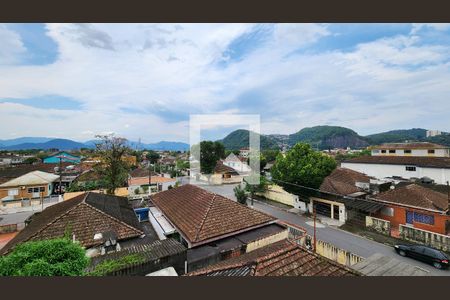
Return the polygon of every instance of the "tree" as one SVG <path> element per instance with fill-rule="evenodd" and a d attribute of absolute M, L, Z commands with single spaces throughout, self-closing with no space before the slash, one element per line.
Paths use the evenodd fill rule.
<path fill-rule="evenodd" d="M 36 157 L 30 157 L 26 159 L 22 162 L 25 164 L 33 164 L 40 161 L 40 159 Z"/>
<path fill-rule="evenodd" d="M 195 158 L 200 160 L 201 168 L 201 172 L 207 174 L 212 174 L 218 160 L 225 157 L 225 149 L 223 144 L 219 142 L 206 141 L 202 141 L 199 145 L 192 145 L 193 150 L 193 154 L 198 152 L 198 147 L 200 147 L 200 159 L 196 156 Z"/>
<path fill-rule="evenodd" d="M 262 153 L 266 160 L 266 162 L 272 162 L 276 160 L 276 158 L 280 152 L 279 150 L 263 150 Z"/>
<path fill-rule="evenodd" d="M 267 189 L 269 184 L 267 180 L 264 176 L 258 176 L 259 178 L 255 177 L 258 175 L 251 175 L 245 179 L 244 180 L 245 184 L 246 183 L 245 187 L 245 191 L 246 191 L 251 194 L 250 195 L 251 201 L 251 206 L 253 206 L 253 199 L 255 194 L 258 193 L 264 193 Z M 252 183 L 254 182 L 259 182 L 256 184 Z"/>
<path fill-rule="evenodd" d="M 319 188 L 325 177 L 329 175 L 336 167 L 336 161 L 332 158 L 317 151 L 314 151 L 309 144 L 301 143 L 297 143 L 284 157 L 280 154 L 276 157 L 276 162 L 271 171 L 272 177 L 274 182 L 280 185 L 287 191 L 293 193 L 298 193 L 305 190 L 290 184 L 295 184 L 312 188 Z"/>
<path fill-rule="evenodd" d="M 149 160 L 151 164 L 155 164 L 160 157 L 160 155 L 156 152 L 152 150 L 151 151 L 150 149 L 146 155 L 147 160 Z"/>
<path fill-rule="evenodd" d="M 102 139 L 100 143 L 96 144 L 96 151 L 99 156 L 101 161 L 99 165 L 95 166 L 95 170 L 100 174 L 104 181 L 107 189 L 107 193 L 113 194 L 116 189 L 125 183 L 130 167 L 121 157 L 130 150 L 126 145 L 128 140 L 112 135 L 104 135 L 95 137 Z"/>
<path fill-rule="evenodd" d="M 245 190 L 239 185 L 237 185 L 233 190 L 236 198 L 238 202 L 244 205 L 247 205 L 247 195 Z"/>
<path fill-rule="evenodd" d="M 58 239 L 27 242 L 19 245 L 8 255 L 0 257 L 0 276 L 78 276 L 82 275 L 89 262 L 84 249 L 78 244 L 73 242 L 68 238 L 60 238 Z"/>

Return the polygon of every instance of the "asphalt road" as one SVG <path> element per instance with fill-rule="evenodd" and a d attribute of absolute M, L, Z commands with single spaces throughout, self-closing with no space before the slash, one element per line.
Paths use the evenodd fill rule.
<path fill-rule="evenodd" d="M 351 252 L 365 258 L 377 253 L 395 258 L 411 265 L 417 266 L 430 272 L 430 275 L 437 276 L 450 276 L 450 270 L 439 270 L 430 265 L 405 257 L 397 255 L 393 247 L 382 244 L 356 235 L 331 226 L 321 224 L 321 228 L 316 227 L 316 235 L 317 239 L 328 242 L 340 248 Z M 279 219 L 302 227 L 306 229 L 310 235 L 313 235 L 313 226 L 307 223 L 311 223 L 311 219 L 305 217 L 294 213 L 288 212 L 280 208 L 272 206 L 255 200 L 253 208 L 271 215 Z M 236 185 L 222 185 L 218 186 L 208 185 L 202 185 L 203 188 L 236 201 L 233 190 Z"/>

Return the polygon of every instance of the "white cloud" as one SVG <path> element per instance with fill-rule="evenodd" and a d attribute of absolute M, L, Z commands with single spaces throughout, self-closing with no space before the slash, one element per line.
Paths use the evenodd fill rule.
<path fill-rule="evenodd" d="M 5 64 L 12 64 L 18 62 L 21 54 L 25 53 L 26 49 L 20 37 L 20 35 L 9 29 L 4 25 L 0 24 L 0 65 Z"/>

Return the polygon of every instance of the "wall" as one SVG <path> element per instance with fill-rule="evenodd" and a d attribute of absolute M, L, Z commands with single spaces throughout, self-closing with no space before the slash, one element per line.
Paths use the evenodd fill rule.
<path fill-rule="evenodd" d="M 366 216 L 366 226 L 383 234 L 390 236 L 391 230 L 390 226 L 390 222 L 385 220 L 368 216 Z"/>
<path fill-rule="evenodd" d="M 400 236 L 404 239 L 417 242 L 423 243 L 444 251 L 450 251 L 450 236 L 438 234 L 428 231 L 401 225 L 400 225 L 399 229 L 400 233 Z"/>
<path fill-rule="evenodd" d="M 344 223 L 346 220 L 346 212 L 345 205 L 342 203 L 328 200 L 312 197 L 311 196 L 311 201 L 309 207 L 309 212 L 312 213 L 313 213 L 313 209 L 314 201 L 318 202 L 327 203 L 331 205 L 331 209 L 329 217 L 328 215 L 327 217 L 334 219 L 333 210 L 335 205 L 339 207 L 339 221 Z"/>
<path fill-rule="evenodd" d="M 317 240 L 316 245 L 317 249 L 316 250 L 317 254 L 321 255 L 327 258 L 337 262 L 343 265 L 351 266 L 363 260 L 364 258 L 352 253 L 345 250 L 339 248 L 329 243 L 323 241 Z"/>
<path fill-rule="evenodd" d="M 25 190 L 20 187 L 12 187 L 4 188 L 0 189 L 0 199 L 4 199 L 6 196 L 8 200 L 16 200 L 24 198 L 25 199 L 30 199 L 33 197 L 33 193 L 28 193 L 28 188 L 35 188 L 44 187 L 44 191 L 43 192 L 39 192 L 39 195 L 41 195 L 44 197 L 49 196 L 51 192 L 52 188 L 52 184 L 48 185 L 46 184 L 42 184 L 44 185 L 35 185 L 25 186 Z M 8 196 L 8 191 L 10 190 L 18 190 L 18 195 L 12 196 Z"/>
<path fill-rule="evenodd" d="M 268 245 L 288 238 L 288 231 L 287 229 L 283 231 L 278 233 L 247 244 L 246 251 L 247 253 L 257 249 Z"/>
<path fill-rule="evenodd" d="M 281 203 L 287 205 L 294 207 L 295 207 L 297 202 L 298 202 L 298 196 L 289 193 L 284 190 L 281 186 L 275 185 L 270 185 L 265 193 L 259 193 L 257 194 L 264 197 L 267 199 Z"/>
<path fill-rule="evenodd" d="M 372 155 L 375 156 L 410 156 L 431 157 L 448 157 L 448 150 L 446 149 L 433 149 L 435 150 L 435 154 L 429 153 L 428 154 L 428 149 L 413 149 L 412 148 L 411 153 L 405 153 L 403 149 L 397 149 L 395 153 L 389 153 L 389 150 L 386 150 L 386 153 L 381 153 L 381 149 L 377 152 L 374 151 L 377 149 L 372 150 Z"/>
<path fill-rule="evenodd" d="M 408 179 L 413 177 L 420 178 L 425 176 L 430 178 L 434 180 L 437 184 L 446 184 L 447 181 L 450 180 L 450 169 L 436 168 L 430 168 L 416 167 L 416 171 L 406 171 L 406 165 L 375 164 L 356 163 L 342 162 L 341 167 L 347 168 L 359 172 L 381 179 L 382 178 L 394 176 L 400 176 Z"/>
<path fill-rule="evenodd" d="M 398 229 L 400 225 L 406 225 L 406 211 L 413 211 L 425 214 L 430 214 L 434 215 L 434 225 L 425 224 L 416 222 L 413 222 L 413 227 L 441 234 L 446 234 L 446 221 L 450 220 L 450 216 L 417 209 L 403 207 L 399 206 L 390 205 L 386 206 L 394 209 L 394 216 L 388 216 L 384 215 L 380 212 L 375 214 L 374 217 L 389 221 L 392 228 Z"/>

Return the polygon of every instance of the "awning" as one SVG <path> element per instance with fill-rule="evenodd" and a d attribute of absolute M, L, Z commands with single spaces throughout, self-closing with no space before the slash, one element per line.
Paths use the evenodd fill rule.
<path fill-rule="evenodd" d="M 381 209 L 385 206 L 384 204 L 373 201 L 362 199 L 361 199 L 344 198 L 343 200 L 346 207 L 361 210 L 365 212 L 372 213 L 379 211 Z"/>

